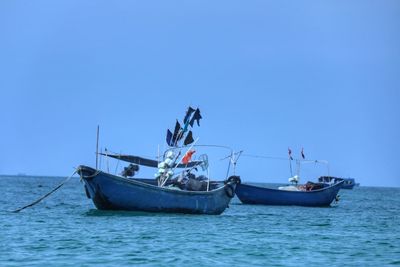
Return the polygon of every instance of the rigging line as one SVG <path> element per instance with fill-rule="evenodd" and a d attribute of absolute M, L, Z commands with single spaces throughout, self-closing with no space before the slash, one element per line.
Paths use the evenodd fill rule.
<path fill-rule="evenodd" d="M 231 160 L 233 164 L 234 169 L 234 173 L 233 173 L 235 176 L 236 172 L 236 166 L 237 162 L 243 151 L 244 150 L 242 150 L 238 152 L 234 154 L 234 155 L 231 159 Z M 237 154 L 237 158 L 236 156 Z"/>
<path fill-rule="evenodd" d="M 26 208 L 33 206 L 41 201 L 57 190 L 61 187 L 73 177 L 77 172 L 76 169 L 71 176 L 70 176 L 61 183 L 56 187 L 52 190 L 41 197 L 30 204 L 27 205 L 23 207 L 13 211 L 11 211 L 16 213 L 21 211 Z"/>
<path fill-rule="evenodd" d="M 287 158 L 281 157 L 266 156 L 258 155 L 246 154 L 242 154 L 242 156 L 256 158 L 272 159 L 281 160 L 288 160 Z M 294 161 L 302 163 L 317 163 L 328 164 L 328 161 L 326 160 L 310 160 L 294 159 Z"/>
<path fill-rule="evenodd" d="M 243 150 L 236 152 L 231 151 L 231 154 L 219 160 L 221 160 L 221 161 L 226 159 L 230 159 L 230 160 L 237 155 L 240 155 L 237 157 L 241 157 L 240 156 L 243 152 Z"/>
<path fill-rule="evenodd" d="M 206 145 L 194 145 L 194 147 L 211 147 L 220 148 L 224 148 L 230 150 L 232 153 L 233 151 L 234 150 L 230 147 L 221 145 L 209 144 L 211 145 L 204 144 Z"/>
<path fill-rule="evenodd" d="M 226 176 L 225 180 L 226 179 L 227 180 L 229 175 L 231 163 L 231 160 L 229 160 L 228 165 Z M 233 152 L 231 152 L 231 155 L 223 159 L 220 160 L 223 160 L 230 157 L 230 159 L 233 155 Z"/>
<path fill-rule="evenodd" d="M 201 145 L 194 144 L 196 145 L 188 145 L 184 146 L 170 147 L 170 148 L 166 150 L 164 154 L 169 150 L 174 150 L 181 149 L 189 147 L 207 147 L 222 148 L 226 149 L 233 153 L 233 149 L 231 147 L 220 145 L 216 145 L 212 144 L 208 145 L 207 144 L 203 145 L 199 144 Z"/>
<path fill-rule="evenodd" d="M 285 160 L 286 162 L 287 158 L 280 157 L 266 156 L 258 155 L 246 154 L 242 154 L 242 156 L 246 157 L 259 158 L 270 159 Z"/>

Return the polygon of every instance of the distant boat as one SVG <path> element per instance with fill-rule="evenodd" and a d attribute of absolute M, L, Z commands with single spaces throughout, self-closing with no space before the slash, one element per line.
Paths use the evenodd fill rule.
<path fill-rule="evenodd" d="M 274 205 L 290 205 L 303 206 L 316 207 L 329 206 L 337 197 L 338 193 L 341 188 L 344 181 L 340 181 L 334 184 L 330 185 L 322 183 L 308 183 L 301 189 L 295 186 L 290 186 L 279 189 L 275 189 L 245 184 L 238 184 L 236 188 L 236 194 L 242 203 L 247 204 Z"/>
<path fill-rule="evenodd" d="M 356 186 L 359 186 L 359 183 L 356 183 L 354 178 L 343 178 L 331 176 L 322 176 L 318 178 L 319 183 L 320 182 L 329 183 L 335 183 L 343 180 L 344 182 L 342 186 L 342 189 L 353 189 L 355 185 Z"/>
<path fill-rule="evenodd" d="M 290 186 L 283 186 L 276 188 L 270 188 L 241 183 L 236 186 L 236 194 L 242 203 L 247 204 L 274 205 L 290 205 L 316 207 L 329 206 L 334 200 L 338 201 L 338 193 L 342 186 L 343 181 L 338 181 L 333 184 L 318 182 L 319 183 L 308 182 L 303 185 L 298 185 L 300 169 L 301 164 L 314 164 L 319 163 L 328 165 L 327 160 L 305 160 L 303 148 L 301 152 L 302 160 L 296 159 L 297 170 L 295 175 L 289 178 Z M 288 158 L 290 165 L 290 171 L 292 174 L 292 161 L 294 160 L 291 154 L 292 152 L 290 148 L 288 148 Z M 273 159 L 277 157 L 256 156 L 251 155 L 254 157 L 269 159 Z"/>

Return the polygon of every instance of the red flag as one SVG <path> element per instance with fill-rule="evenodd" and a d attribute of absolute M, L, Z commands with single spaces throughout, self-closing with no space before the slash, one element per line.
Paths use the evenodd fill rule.
<path fill-rule="evenodd" d="M 302 148 L 301 153 L 302 158 L 305 159 L 304 150 L 304 148 Z"/>
<path fill-rule="evenodd" d="M 185 155 L 182 160 L 183 165 L 184 164 L 188 164 L 191 160 L 192 156 L 195 152 L 195 150 L 189 150 Z"/>
<path fill-rule="evenodd" d="M 290 148 L 288 148 L 289 159 L 292 160 L 293 160 L 293 157 L 291 156 L 292 152 Z"/>

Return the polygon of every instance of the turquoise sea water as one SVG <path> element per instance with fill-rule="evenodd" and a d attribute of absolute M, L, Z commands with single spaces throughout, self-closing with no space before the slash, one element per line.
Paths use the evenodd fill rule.
<path fill-rule="evenodd" d="M 125 266 L 130 265 L 165 266 L 377 266 L 400 265 L 400 188 L 357 187 L 353 190 L 342 190 L 340 203 L 328 208 L 261 206 L 243 205 L 236 197 L 225 212 L 220 216 L 204 215 L 160 214 L 129 212 L 106 212 L 96 210 L 91 200 L 87 199 L 78 178 L 73 178 L 66 185 L 42 202 L 19 213 L 13 213 L 9 211 L 28 204 L 49 191 L 66 178 L 60 177 L 10 177 L 2 176 L 0 180 L 1 195 L 0 202 L 0 266 Z"/>

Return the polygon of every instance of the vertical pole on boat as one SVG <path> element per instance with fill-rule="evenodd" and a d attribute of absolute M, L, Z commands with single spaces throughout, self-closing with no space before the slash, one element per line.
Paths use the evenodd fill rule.
<path fill-rule="evenodd" d="M 288 157 L 290 169 L 290 177 L 293 177 L 292 166 L 291 162 L 293 159 L 292 155 L 291 157 L 292 152 L 289 146 L 288 149 Z"/>
<path fill-rule="evenodd" d="M 209 191 L 210 179 L 209 169 L 207 166 L 207 175 L 208 179 L 207 184 L 207 191 Z"/>
<path fill-rule="evenodd" d="M 103 168 L 102 167 L 102 158 L 104 157 L 99 157 L 99 169 Z M 102 148 L 100 146 L 100 154 L 104 153 L 103 152 Z"/>
<path fill-rule="evenodd" d="M 239 158 L 243 151 L 240 151 L 236 153 L 233 153 L 233 155 L 231 159 L 233 164 L 234 170 L 233 169 L 233 174 L 236 175 L 236 165 Z M 237 158 L 236 156 L 237 154 Z"/>
<path fill-rule="evenodd" d="M 108 151 L 106 147 L 105 149 L 106 159 L 107 171 L 109 174 L 109 166 Z"/>
<path fill-rule="evenodd" d="M 300 160 L 296 160 L 297 170 L 297 176 L 300 177 L 300 164 L 301 164 Z"/>
<path fill-rule="evenodd" d="M 118 157 L 118 159 L 115 169 L 115 176 L 117 174 L 118 166 L 119 168 L 120 157 Z M 121 156 L 122 152 L 121 150 L 119 154 L 120 154 Z"/>
<path fill-rule="evenodd" d="M 229 157 L 228 169 L 226 171 L 226 175 L 225 179 L 228 179 L 229 173 L 230 169 L 231 171 L 231 166 L 233 154 L 233 151 L 231 151 L 231 155 Z"/>
<path fill-rule="evenodd" d="M 98 152 L 99 136 L 99 124 L 97 127 L 97 132 L 96 147 L 96 171 L 98 168 Z"/>
<path fill-rule="evenodd" d="M 226 176 L 225 180 L 226 178 L 227 180 L 229 175 L 230 169 L 230 168 L 232 161 L 233 153 L 235 152 L 231 151 L 231 155 L 229 156 L 230 158 L 228 162 L 229 162 L 228 165 Z"/>

